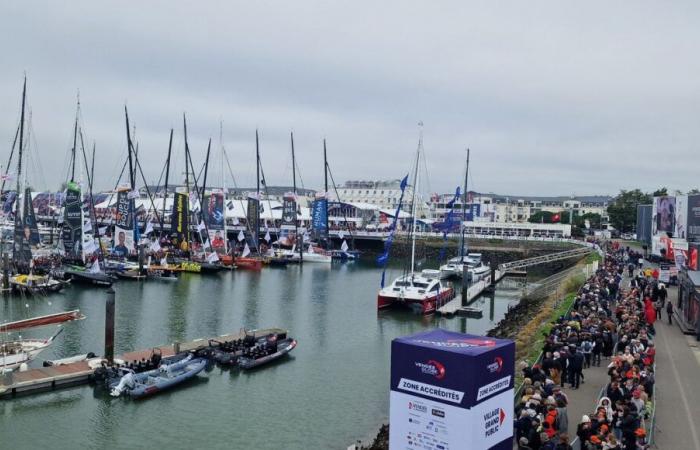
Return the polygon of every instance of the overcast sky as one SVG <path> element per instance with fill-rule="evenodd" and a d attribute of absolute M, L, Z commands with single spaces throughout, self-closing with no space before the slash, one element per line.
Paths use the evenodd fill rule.
<path fill-rule="evenodd" d="M 624 188 L 654 189 L 661 185 L 683 190 L 698 186 L 700 125 L 700 4 L 695 2 L 607 1 L 596 2 L 406 1 L 375 2 L 260 2 L 3 2 L 0 11 L 2 69 L 0 73 L 0 156 L 5 164 L 18 121 L 22 78 L 26 70 L 34 137 L 28 182 L 37 189 L 56 189 L 65 178 L 78 88 L 86 139 L 97 147 L 96 177 L 98 189 L 113 187 L 126 154 L 123 108 L 127 103 L 147 179 L 156 184 L 166 156 L 170 127 L 175 127 L 174 149 L 178 182 L 184 169 L 182 114 L 187 113 L 189 141 L 196 167 L 203 163 L 208 138 L 213 137 L 213 177 L 220 180 L 219 123 L 223 119 L 223 138 L 238 185 L 255 184 L 255 128 L 260 128 L 263 165 L 270 185 L 291 184 L 290 130 L 294 132 L 297 158 L 304 187 L 323 187 L 322 138 L 327 138 L 329 162 L 336 180 L 399 178 L 409 171 L 418 138 L 418 122 L 423 121 L 428 175 L 421 182 L 428 191 L 451 192 L 463 179 L 465 148 L 471 147 L 471 190 L 526 195 L 613 194 Z"/>

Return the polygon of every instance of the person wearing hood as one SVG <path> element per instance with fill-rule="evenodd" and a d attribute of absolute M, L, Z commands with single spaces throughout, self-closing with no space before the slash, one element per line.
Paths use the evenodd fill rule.
<path fill-rule="evenodd" d="M 582 419 L 577 428 L 577 435 L 580 441 L 584 443 L 588 442 L 593 433 L 591 426 L 591 420 L 588 415 L 583 415 Z"/>
<path fill-rule="evenodd" d="M 605 409 L 607 421 L 612 424 L 613 418 L 613 413 L 612 404 L 609 398 L 604 396 L 600 400 L 597 405 L 596 409 L 600 408 L 604 408 Z"/>

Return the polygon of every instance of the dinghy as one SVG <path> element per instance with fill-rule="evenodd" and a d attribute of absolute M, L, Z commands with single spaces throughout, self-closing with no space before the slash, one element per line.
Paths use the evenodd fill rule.
<path fill-rule="evenodd" d="M 207 361 L 201 358 L 194 358 L 190 355 L 181 361 L 171 364 L 166 364 L 162 365 L 157 369 L 140 373 L 136 373 L 130 372 L 123 376 L 118 384 L 111 392 L 112 396 L 117 397 L 126 392 L 131 398 L 136 399 L 144 398 L 174 387 L 192 378 L 202 371 L 206 367 Z"/>

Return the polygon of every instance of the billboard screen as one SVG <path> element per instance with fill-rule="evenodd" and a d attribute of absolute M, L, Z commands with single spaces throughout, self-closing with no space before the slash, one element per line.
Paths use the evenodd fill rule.
<path fill-rule="evenodd" d="M 652 205 L 638 205 L 637 208 L 636 230 L 637 240 L 648 244 L 651 243 L 652 229 Z"/>
<path fill-rule="evenodd" d="M 686 239 L 695 241 L 700 240 L 700 194 L 687 196 L 687 234 Z"/>
<path fill-rule="evenodd" d="M 663 233 L 661 232 L 672 233 L 675 231 L 675 220 L 676 198 L 671 196 L 664 196 L 662 197 L 654 197 L 654 224 L 655 228 L 653 234 Z"/>

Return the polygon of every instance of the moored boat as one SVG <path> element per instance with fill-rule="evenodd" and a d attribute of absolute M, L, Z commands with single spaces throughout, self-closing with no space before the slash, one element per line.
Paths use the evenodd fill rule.
<path fill-rule="evenodd" d="M 238 358 L 238 366 L 244 370 L 248 370 L 256 368 L 281 358 L 293 350 L 297 344 L 297 340 L 290 338 L 271 341 L 266 342 L 264 346 L 256 346 L 248 353 Z"/>
<path fill-rule="evenodd" d="M 396 279 L 388 286 L 379 291 L 377 302 L 378 309 L 384 309 L 395 306 L 402 306 L 407 307 L 418 313 L 425 314 L 431 314 L 455 296 L 454 289 L 443 283 L 433 270 L 425 271 L 419 273 L 407 274 Z"/>
<path fill-rule="evenodd" d="M 170 364 L 163 364 L 157 369 L 139 373 L 130 372 L 123 376 L 118 385 L 109 393 L 116 398 L 125 392 L 132 398 L 137 399 L 144 398 L 175 387 L 194 377 L 202 371 L 207 366 L 207 360 L 202 358 L 194 358 L 190 355 L 183 360 Z"/>

